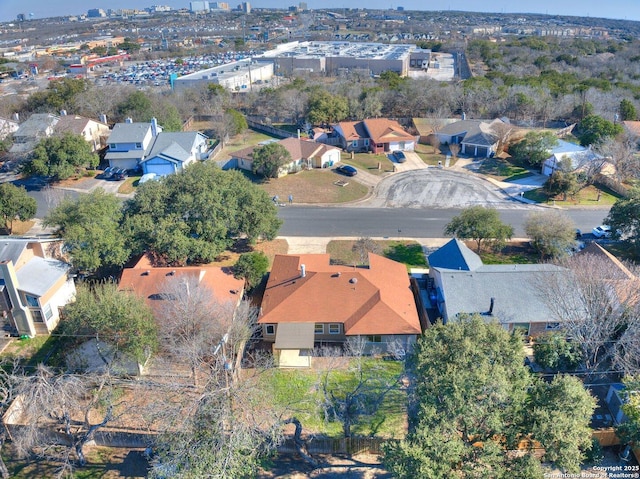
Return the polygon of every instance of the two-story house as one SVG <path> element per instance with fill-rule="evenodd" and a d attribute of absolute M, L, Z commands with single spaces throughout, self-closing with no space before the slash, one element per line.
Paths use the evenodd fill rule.
<path fill-rule="evenodd" d="M 43 334 L 48 334 L 56 327 L 60 318 L 59 310 L 75 298 L 75 286 L 73 280 L 69 275 L 69 265 L 53 257 L 51 252 L 59 246 L 59 240 L 25 239 L 3 236 L 0 240 L 0 319 L 4 333 L 33 336 Z"/>
<path fill-rule="evenodd" d="M 159 176 L 164 176 L 182 171 L 187 166 L 197 161 L 207 160 L 211 152 L 208 145 L 208 138 L 201 132 L 164 132 L 160 133 L 156 136 L 145 157 L 141 162 L 142 169 L 144 174 L 154 173 Z"/>
<path fill-rule="evenodd" d="M 77 135 L 82 136 L 86 142 L 90 144 L 94 153 L 104 147 L 105 142 L 110 133 L 109 126 L 105 123 L 86 118 L 76 115 L 65 115 L 61 116 L 54 129 L 56 135 L 61 135 L 67 133 L 71 133 Z"/>
<path fill-rule="evenodd" d="M 135 123 L 129 118 L 123 123 L 116 124 L 113 129 L 107 140 L 108 150 L 105 157 L 111 167 L 117 168 L 121 168 L 129 170 L 138 168 L 145 157 L 148 149 L 156 137 L 162 130 L 154 117 L 150 123 Z"/>

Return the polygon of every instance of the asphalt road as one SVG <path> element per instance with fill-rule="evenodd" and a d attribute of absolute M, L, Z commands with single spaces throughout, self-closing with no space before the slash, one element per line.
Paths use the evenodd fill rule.
<path fill-rule="evenodd" d="M 331 237 L 336 236 L 404 237 L 411 238 L 442 238 L 445 226 L 452 217 L 460 213 L 462 209 L 372 208 L 336 207 L 311 207 L 294 205 L 279 208 L 279 217 L 284 220 L 279 234 L 283 236 Z M 566 210 L 582 233 L 589 233 L 593 227 L 599 225 L 607 214 L 605 209 Z M 499 210 L 503 221 L 514 226 L 516 237 L 525 237 L 523 225 L 527 212 L 522 209 L 506 209 Z M 531 209 L 539 210 L 537 206 Z"/>

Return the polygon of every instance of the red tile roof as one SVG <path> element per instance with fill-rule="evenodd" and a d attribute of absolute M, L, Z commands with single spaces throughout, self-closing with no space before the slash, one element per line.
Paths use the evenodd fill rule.
<path fill-rule="evenodd" d="M 120 290 L 130 290 L 146 300 L 151 307 L 157 306 L 158 301 L 154 301 L 154 297 L 158 297 L 163 291 L 165 283 L 172 278 L 195 278 L 197 282 L 210 288 L 213 292 L 215 299 L 220 303 L 232 302 L 237 304 L 242 296 L 244 288 L 244 281 L 236 278 L 225 268 L 210 266 L 164 267 L 153 267 L 147 257 L 143 256 L 134 267 L 124 269 L 118 286 Z"/>
<path fill-rule="evenodd" d="M 345 335 L 371 335 L 420 334 L 421 330 L 417 310 L 405 265 L 374 254 L 369 254 L 370 267 L 358 268 L 329 264 L 329 254 L 313 255 L 276 255 L 263 298 L 259 323 L 329 323 L 343 323 Z M 305 265 L 306 277 L 301 277 L 301 265 Z"/>

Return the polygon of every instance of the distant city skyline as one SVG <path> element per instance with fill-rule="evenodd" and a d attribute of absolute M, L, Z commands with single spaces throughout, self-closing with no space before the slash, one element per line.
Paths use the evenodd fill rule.
<path fill-rule="evenodd" d="M 430 2 L 426 6 L 424 0 L 373 0 L 364 2 L 360 5 L 344 0 L 327 0 L 314 2 L 306 0 L 309 9 L 326 8 L 340 9 L 342 8 L 395 9 L 402 7 L 406 10 L 446 10 L 501 13 L 536 13 L 541 14 L 583 16 L 640 21 L 640 2 L 632 0 L 573 0 L 569 1 L 541 0 L 524 5 L 518 2 L 502 0 L 452 0 L 441 2 Z M 155 5 L 168 5 L 174 9 L 189 8 L 189 0 L 89 0 L 59 0 L 55 1 L 35 0 L 0 0 L 0 21 L 6 22 L 16 20 L 17 15 L 23 13 L 28 19 L 31 13 L 34 19 L 61 16 L 86 14 L 87 10 L 95 8 L 110 9 L 132 8 L 143 9 Z M 255 8 L 278 8 L 285 9 L 299 4 L 299 0 L 257 0 L 248 2 Z M 228 1 L 231 8 L 236 8 L 241 1 Z"/>

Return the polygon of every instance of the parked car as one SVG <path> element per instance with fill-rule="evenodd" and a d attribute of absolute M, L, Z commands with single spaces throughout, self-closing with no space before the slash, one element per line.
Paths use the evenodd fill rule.
<path fill-rule="evenodd" d="M 112 176 L 112 179 L 119 181 L 126 179 L 128 176 L 127 170 L 123 169 L 116 169 L 118 170 L 114 172 Z"/>
<path fill-rule="evenodd" d="M 341 165 L 336 168 L 336 171 L 347 176 L 355 176 L 357 173 L 357 169 L 349 165 Z"/>
<path fill-rule="evenodd" d="M 108 179 L 112 176 L 114 171 L 116 168 L 109 166 L 102 172 L 103 173 L 99 176 L 104 179 Z"/>
<path fill-rule="evenodd" d="M 404 163 L 406 160 L 406 156 L 403 151 L 399 150 L 395 150 L 392 154 L 393 158 L 399 163 Z"/>
<path fill-rule="evenodd" d="M 138 184 L 140 185 L 150 181 L 158 180 L 160 177 L 155 173 L 146 173 L 139 179 Z"/>
<path fill-rule="evenodd" d="M 592 231 L 593 235 L 597 238 L 609 238 L 611 235 L 611 228 L 607 225 L 599 225 L 601 226 L 594 227 Z"/>

